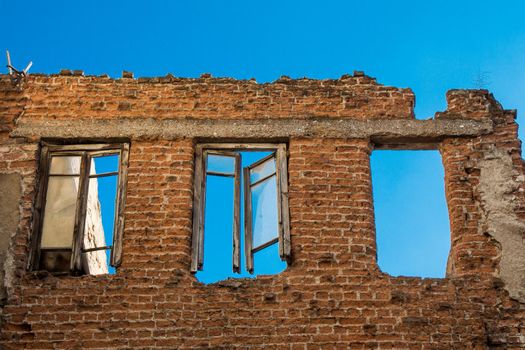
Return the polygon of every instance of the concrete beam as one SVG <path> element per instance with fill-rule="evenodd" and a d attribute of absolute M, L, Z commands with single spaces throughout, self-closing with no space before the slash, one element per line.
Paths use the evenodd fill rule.
<path fill-rule="evenodd" d="M 492 121 L 488 119 L 479 120 L 457 119 L 407 120 L 369 120 L 363 121 L 351 119 L 319 118 L 263 119 L 250 120 L 230 119 L 196 119 L 192 118 L 155 120 L 151 118 L 121 118 L 112 120 L 104 119 L 44 120 L 34 120 L 21 118 L 9 136 L 13 137 L 25 137 L 30 139 L 51 138 L 120 138 L 143 139 L 212 138 L 238 139 L 261 138 L 274 139 L 291 137 L 356 138 L 369 138 L 381 144 L 407 142 L 434 142 L 447 137 L 474 136 L 491 132 L 493 128 Z"/>

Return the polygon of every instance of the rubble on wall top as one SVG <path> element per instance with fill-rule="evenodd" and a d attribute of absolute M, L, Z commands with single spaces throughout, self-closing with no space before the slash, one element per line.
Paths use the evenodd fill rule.
<path fill-rule="evenodd" d="M 366 102 L 366 98 L 359 100 L 352 87 L 363 91 L 357 94 L 367 95 L 367 91 L 377 89 L 374 96 L 383 96 L 378 94 L 390 94 L 393 90 L 401 94 L 402 106 L 406 102 L 409 109 L 413 111 L 415 101 L 414 94 L 410 88 L 401 88 L 393 86 L 386 86 L 377 82 L 375 78 L 368 76 L 362 71 L 355 71 L 351 74 L 345 74 L 337 79 L 313 79 L 305 77 L 299 78 L 294 78 L 284 75 L 271 82 L 258 83 L 255 78 L 245 79 L 236 79 L 228 77 L 215 77 L 210 73 L 204 73 L 197 77 L 177 77 L 170 73 L 161 77 L 135 77 L 132 71 L 123 71 L 120 78 L 113 78 L 106 74 L 96 75 L 85 75 L 83 70 L 62 69 L 58 74 L 45 74 L 37 73 L 28 75 L 28 82 L 31 86 L 31 81 L 46 84 L 46 78 L 64 77 L 67 84 L 68 78 L 85 79 L 87 83 L 146 84 L 191 84 L 210 85 L 243 85 L 248 88 L 255 85 L 263 87 L 285 87 L 290 86 L 290 90 L 295 90 L 300 96 L 304 95 L 306 90 L 315 91 L 325 89 L 350 90 L 349 94 L 342 93 L 341 97 L 344 105 L 350 108 L 355 107 Z M 447 92 L 447 109 L 442 112 L 435 112 L 434 119 L 459 119 L 463 118 L 476 119 L 482 119 L 487 117 L 495 111 L 503 111 L 502 107 L 488 90 L 466 89 L 452 89 Z M 9 82 L 9 75 L 0 74 L 0 82 Z M 388 99 L 393 95 L 383 95 Z"/>
<path fill-rule="evenodd" d="M 76 70 L 62 69 L 59 74 L 59 75 L 66 76 L 84 76 L 84 71 L 82 70 Z"/>
<path fill-rule="evenodd" d="M 53 74 L 36 73 L 29 75 L 35 77 L 72 77 L 99 78 L 113 80 L 130 79 L 135 80 L 140 83 L 169 83 L 195 81 L 203 81 L 213 83 L 228 83 L 241 82 L 259 84 L 291 84 L 311 82 L 330 83 L 335 83 L 340 82 L 361 85 L 369 84 L 382 86 L 384 84 L 378 84 L 376 78 L 367 75 L 362 71 L 354 71 L 353 74 L 344 74 L 337 79 L 314 79 L 306 77 L 294 78 L 284 75 L 275 80 L 270 82 L 258 83 L 255 78 L 243 79 L 237 79 L 229 77 L 215 77 L 210 73 L 202 73 L 198 78 L 188 77 L 177 77 L 170 73 L 164 76 L 150 77 L 135 77 L 133 72 L 123 70 L 120 78 L 111 78 L 108 74 L 94 75 L 86 75 L 83 70 L 61 69 L 59 73 Z"/>

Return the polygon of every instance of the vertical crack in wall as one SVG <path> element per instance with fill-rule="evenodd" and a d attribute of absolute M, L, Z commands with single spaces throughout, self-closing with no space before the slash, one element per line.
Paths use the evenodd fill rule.
<path fill-rule="evenodd" d="M 499 276 L 505 284 L 504 288 L 508 291 L 511 297 L 525 303 L 525 243 L 523 237 L 525 230 L 525 223 L 520 220 L 515 211 L 517 204 L 517 194 L 520 184 L 525 178 L 514 169 L 511 156 L 505 150 L 492 149 L 484 153 L 484 157 L 480 162 L 480 177 L 479 188 L 484 218 L 484 223 L 488 233 L 498 241 L 501 246 Z"/>

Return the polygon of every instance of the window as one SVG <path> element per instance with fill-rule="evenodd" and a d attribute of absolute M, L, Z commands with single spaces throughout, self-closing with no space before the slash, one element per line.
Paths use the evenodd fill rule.
<path fill-rule="evenodd" d="M 376 231 L 378 265 L 382 271 L 393 276 L 444 277 L 450 248 L 450 232 L 448 214 L 444 185 L 444 171 L 439 152 L 435 150 L 401 151 L 397 150 L 373 151 L 371 158 L 372 177 Z"/>
<path fill-rule="evenodd" d="M 52 272 L 68 272 L 75 275 L 86 274 L 112 274 L 121 262 L 122 252 L 122 237 L 124 225 L 123 215 L 129 144 L 54 145 L 44 144 L 41 151 L 39 189 L 36 201 L 33 226 L 34 230 L 29 268 L 33 270 L 46 270 Z"/>
<path fill-rule="evenodd" d="M 218 259 L 209 265 L 220 265 L 230 272 L 242 274 L 246 271 L 251 274 L 266 270 L 261 266 L 254 266 L 258 256 L 269 256 L 268 252 L 273 249 L 277 251 L 276 257 L 282 261 L 287 261 L 290 256 L 290 236 L 288 202 L 287 163 L 285 144 L 200 144 L 196 149 L 193 232 L 191 272 L 203 271 L 205 259 L 205 235 L 211 240 L 218 239 L 218 243 L 208 247 L 211 251 L 206 251 L 206 257 L 213 255 Z M 219 247 L 220 242 L 226 243 L 225 248 Z M 227 272 L 222 271 L 224 277 L 231 276 Z M 245 219 L 241 228 L 241 217 Z M 240 247 L 244 242 L 244 250 Z"/>

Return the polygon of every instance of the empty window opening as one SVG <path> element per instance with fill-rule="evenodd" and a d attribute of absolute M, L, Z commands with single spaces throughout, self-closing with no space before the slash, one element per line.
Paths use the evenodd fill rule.
<path fill-rule="evenodd" d="M 278 274 L 287 268 L 288 249 L 285 245 L 288 240 L 289 229 L 284 227 L 288 222 L 287 218 L 283 221 L 281 217 L 287 210 L 287 199 L 283 209 L 283 191 L 281 182 L 288 178 L 278 169 L 281 155 L 286 157 L 284 149 L 281 153 L 276 145 L 274 150 L 259 149 L 255 144 L 253 149 L 201 149 L 197 161 L 201 160 L 206 171 L 202 171 L 203 191 L 195 201 L 198 208 L 201 199 L 205 202 L 200 204 L 204 210 L 202 214 L 204 226 L 200 237 L 198 224 L 194 233 L 194 240 L 202 240 L 202 252 L 197 246 L 193 253 L 194 264 L 192 270 L 200 282 L 211 283 L 233 277 L 252 277 L 262 274 Z"/>
<path fill-rule="evenodd" d="M 31 259 L 32 269 L 40 269 L 52 272 L 66 272 L 74 274 L 113 274 L 121 259 L 121 237 L 123 229 L 122 209 L 124 195 L 123 191 L 127 165 L 128 145 L 107 145 L 44 146 L 42 150 L 41 187 L 35 213 L 35 233 Z"/>
<path fill-rule="evenodd" d="M 450 227 L 444 187 L 444 172 L 439 151 L 374 151 L 371 157 L 372 179 L 376 229 L 377 255 L 379 268 L 384 272 L 394 276 L 445 277 L 447 261 L 450 248 Z"/>

